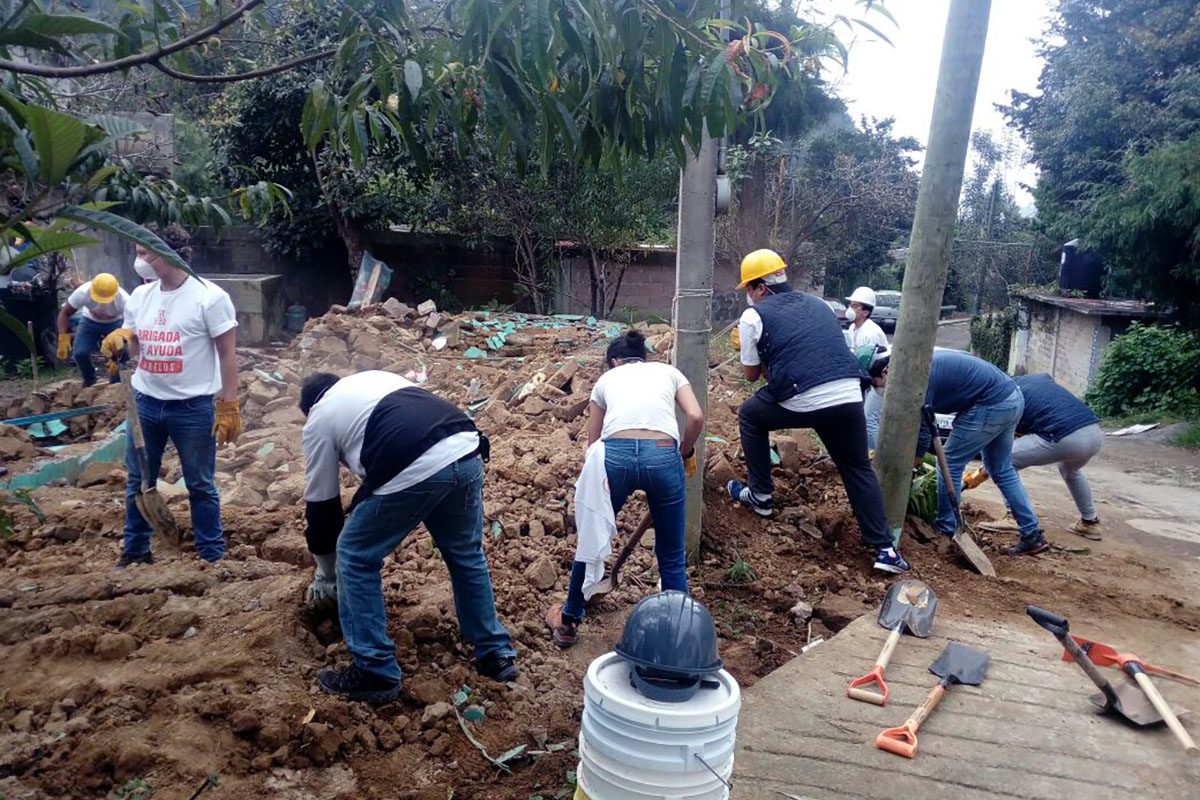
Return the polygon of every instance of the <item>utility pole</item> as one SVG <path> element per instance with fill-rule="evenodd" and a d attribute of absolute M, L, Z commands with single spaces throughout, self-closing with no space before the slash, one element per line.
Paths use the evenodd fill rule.
<path fill-rule="evenodd" d="M 673 321 L 675 332 L 674 364 L 689 381 L 702 409 L 707 410 L 708 380 L 708 355 L 711 330 L 713 279 L 715 248 L 716 143 L 705 130 L 698 153 L 688 161 L 681 173 L 678 212 L 676 286 Z M 694 477 L 687 480 L 686 523 L 686 550 L 689 563 L 696 563 L 699 557 L 703 500 L 704 436 L 696 443 L 696 456 L 700 467 Z"/>
<path fill-rule="evenodd" d="M 897 326 L 884 401 L 875 466 L 880 475 L 889 523 L 897 540 L 904 521 L 911 481 L 911 470 L 946 277 L 990 13 L 991 0 L 952 0 L 945 29 L 936 94 L 902 290 L 904 299 Z"/>

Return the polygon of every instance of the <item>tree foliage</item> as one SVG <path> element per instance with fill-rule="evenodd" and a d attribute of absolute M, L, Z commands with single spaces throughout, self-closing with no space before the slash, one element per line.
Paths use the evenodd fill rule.
<path fill-rule="evenodd" d="M 1200 412 L 1200 338 L 1196 334 L 1162 326 L 1147 326 L 1134 322 L 1126 333 L 1116 338 L 1106 350 L 1104 360 L 1085 400 L 1097 415 L 1104 417 L 1121 416 L 1139 412 L 1170 413 L 1194 418 Z"/>
<path fill-rule="evenodd" d="M 1196 152 L 1188 143 L 1200 130 L 1200 8 L 1192 0 L 1059 0 L 1039 52 L 1045 60 L 1036 96 L 1016 92 L 1006 114 L 1030 144 L 1032 161 L 1041 169 L 1034 193 L 1040 222 L 1057 244 L 1079 236 L 1087 246 L 1096 249 L 1110 266 L 1110 293 L 1149 292 L 1152 297 L 1175 304 L 1194 326 L 1200 319 L 1193 310 L 1200 295 L 1200 271 L 1197 267 L 1196 205 L 1187 198 L 1195 192 L 1195 172 L 1180 160 Z"/>

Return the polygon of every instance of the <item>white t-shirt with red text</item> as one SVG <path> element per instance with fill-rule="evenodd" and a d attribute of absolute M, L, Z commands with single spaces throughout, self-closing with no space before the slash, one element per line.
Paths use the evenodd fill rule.
<path fill-rule="evenodd" d="M 210 282 L 188 277 L 182 285 L 171 291 L 163 290 L 160 280 L 137 287 L 126 304 L 124 327 L 133 330 L 138 339 L 139 361 L 133 379 L 133 387 L 138 391 L 160 400 L 180 400 L 217 393 L 221 388 L 220 370 L 215 338 L 237 326 L 235 310 L 228 293 Z"/>
<path fill-rule="evenodd" d="M 80 310 L 83 317 L 101 323 L 119 322 L 123 317 L 125 307 L 130 295 L 122 288 L 118 288 L 118 295 L 110 303 L 99 303 L 92 299 L 90 292 L 92 282 L 88 281 L 76 288 L 69 296 L 67 302 L 72 308 Z"/>

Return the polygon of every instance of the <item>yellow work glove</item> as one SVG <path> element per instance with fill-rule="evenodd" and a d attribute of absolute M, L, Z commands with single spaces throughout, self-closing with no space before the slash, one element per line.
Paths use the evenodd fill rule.
<path fill-rule="evenodd" d="M 738 327 L 735 326 L 730 333 L 730 341 L 734 349 L 740 351 L 740 333 Z"/>
<path fill-rule="evenodd" d="M 695 476 L 698 469 L 696 452 L 694 448 L 691 455 L 683 458 L 683 462 L 685 470 L 686 477 L 690 479 Z"/>
<path fill-rule="evenodd" d="M 117 362 L 127 353 L 134 338 L 134 334 L 132 330 L 125 328 L 119 328 L 106 335 L 101 344 L 101 354 L 108 358 L 111 362 Z"/>
<path fill-rule="evenodd" d="M 212 431 L 219 445 L 237 441 L 242 429 L 239 403 L 236 399 L 232 401 L 217 400 L 216 405 L 216 416 Z"/>
<path fill-rule="evenodd" d="M 70 333 L 64 332 L 58 333 L 58 339 L 57 360 L 64 361 L 68 359 L 71 353 L 72 341 Z"/>
<path fill-rule="evenodd" d="M 978 487 L 990 477 L 984 468 L 977 468 L 965 474 L 963 480 L 963 488 L 968 490 Z"/>

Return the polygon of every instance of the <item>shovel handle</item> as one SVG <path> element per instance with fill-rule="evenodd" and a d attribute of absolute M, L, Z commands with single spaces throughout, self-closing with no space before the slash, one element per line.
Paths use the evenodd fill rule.
<path fill-rule="evenodd" d="M 955 511 L 956 517 L 960 517 L 957 489 L 953 484 L 947 459 L 937 427 L 935 414 L 932 405 L 925 405 L 922 410 L 925 420 L 931 430 L 931 441 L 936 455 L 946 492 L 951 505 Z M 961 527 L 961 519 L 958 519 L 959 524 Z"/>
<path fill-rule="evenodd" d="M 907 720 L 906 725 L 913 731 L 914 735 L 921 725 L 936 708 L 946 693 L 946 687 L 940 683 L 932 689 L 921 704 Z"/>
<path fill-rule="evenodd" d="M 618 584 L 618 577 L 619 571 L 635 546 L 639 543 L 642 537 L 652 524 L 652 517 L 647 511 L 643 516 L 637 527 L 619 553 L 613 564 L 611 573 L 612 579 L 612 585 L 615 589 Z"/>
<path fill-rule="evenodd" d="M 871 671 L 860 677 L 852 680 L 847 689 L 847 696 L 853 699 L 882 706 L 885 706 L 890 695 L 890 689 L 884 680 L 883 674 L 898 643 L 901 633 L 900 626 L 892 629 Z M 877 692 L 863 688 L 872 684 L 876 685 L 883 691 Z"/>
<path fill-rule="evenodd" d="M 1037 623 L 1055 636 L 1071 659 L 1079 663 L 1084 672 L 1106 697 L 1108 708 L 1116 705 L 1116 695 L 1111 685 L 1076 641 L 1069 633 L 1069 623 L 1066 618 L 1030 604 L 1027 608 L 1027 614 Z"/>
<path fill-rule="evenodd" d="M 926 698 L 903 725 L 883 730 L 875 739 L 876 747 L 910 759 L 914 757 L 917 751 L 917 731 L 923 722 L 936 707 L 944 695 L 947 689 L 940 683 L 929 692 Z"/>
<path fill-rule="evenodd" d="M 1125 667 L 1126 671 L 1131 674 L 1182 746 L 1188 756 L 1195 756 L 1200 754 L 1200 749 L 1181 723 L 1168 704 L 1154 685 L 1139 662 L 1133 661 L 1128 663 Z"/>
<path fill-rule="evenodd" d="M 890 633 L 879 656 L 874 664 L 881 672 L 885 670 L 897 646 L 901 635 L 900 626 L 896 626 Z"/>

